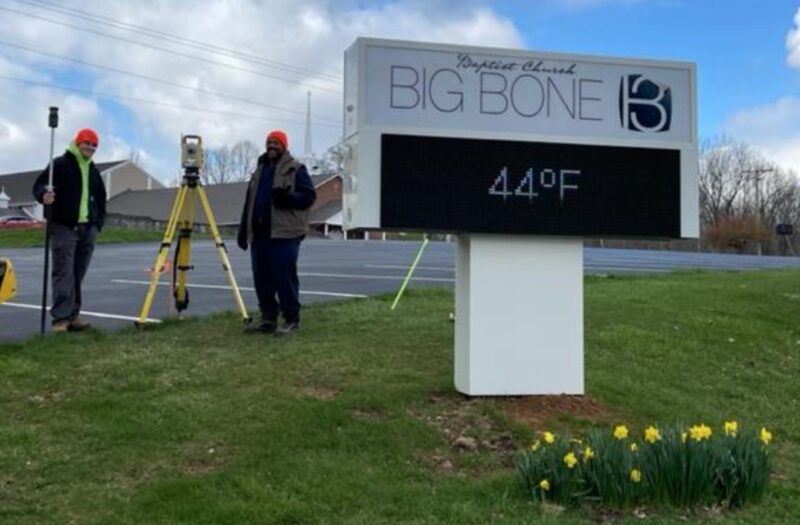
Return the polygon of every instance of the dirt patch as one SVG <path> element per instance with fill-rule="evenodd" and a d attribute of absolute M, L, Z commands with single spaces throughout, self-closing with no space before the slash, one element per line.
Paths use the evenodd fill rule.
<path fill-rule="evenodd" d="M 376 409 L 366 408 L 354 408 L 351 413 L 353 418 L 358 420 L 369 421 L 379 421 L 385 418 L 384 414 L 380 411 Z"/>
<path fill-rule="evenodd" d="M 509 418 L 526 424 L 535 429 L 540 429 L 549 422 L 564 417 L 586 419 L 594 423 L 607 420 L 610 415 L 610 411 L 604 407 L 597 401 L 588 396 L 570 395 L 555 395 L 551 396 L 532 396 L 505 398 L 498 403 Z"/>
<path fill-rule="evenodd" d="M 423 462 L 430 468 L 439 474 L 450 474 L 454 472 L 455 466 L 452 460 L 444 454 L 423 454 L 420 456 Z"/>
<path fill-rule="evenodd" d="M 223 462 L 214 460 L 200 459 L 200 460 L 189 462 L 183 469 L 186 474 L 197 476 L 201 476 L 212 472 L 218 469 L 222 466 Z"/>
<path fill-rule="evenodd" d="M 608 422 L 615 414 L 588 396 L 543 396 L 470 398 L 453 392 L 444 392 L 430 395 L 426 406 L 414 412 L 414 416 L 435 427 L 446 441 L 448 446 L 421 455 L 420 459 L 432 470 L 440 474 L 479 476 L 483 473 L 512 468 L 518 453 L 523 446 L 520 441 L 529 439 L 530 435 L 520 438 L 509 425 L 508 421 L 520 423 L 534 431 L 538 431 L 551 427 L 564 420 L 586 420 L 593 424 Z"/>
<path fill-rule="evenodd" d="M 66 394 L 63 392 L 45 392 L 41 394 L 29 395 L 27 398 L 29 402 L 36 404 L 41 406 L 46 403 L 53 403 L 62 401 L 66 398 Z"/>
<path fill-rule="evenodd" d="M 613 523 L 622 519 L 623 517 L 623 512 L 619 510 L 615 509 L 597 508 L 593 509 L 592 516 L 593 521 L 600 524 Z"/>
<path fill-rule="evenodd" d="M 512 433 L 504 428 L 499 428 L 494 421 L 485 411 L 481 400 L 457 396 L 433 395 L 427 401 L 434 407 L 417 416 L 437 428 L 449 443 L 451 454 L 466 455 L 495 452 L 502 463 L 508 463 L 516 450 Z M 428 462 L 441 471 L 449 471 L 453 467 L 450 463 L 453 458 L 433 456 Z"/>
<path fill-rule="evenodd" d="M 182 470 L 189 475 L 204 475 L 212 472 L 222 467 L 225 462 L 225 457 L 222 445 L 218 443 L 209 444 L 193 447 L 191 456 L 185 463 Z"/>
<path fill-rule="evenodd" d="M 304 386 L 296 389 L 298 396 L 303 397 L 311 398 L 324 401 L 329 401 L 337 398 L 340 393 L 339 390 L 332 388 L 320 386 Z"/>

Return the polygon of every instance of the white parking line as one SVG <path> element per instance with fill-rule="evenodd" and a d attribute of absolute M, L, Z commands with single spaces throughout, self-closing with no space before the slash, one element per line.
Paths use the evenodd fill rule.
<path fill-rule="evenodd" d="M 344 274 L 319 273 L 300 273 L 299 276 L 318 277 L 324 277 L 348 279 L 368 279 L 385 280 L 401 280 L 405 279 L 405 276 L 387 276 Z M 413 281 L 447 282 L 455 282 L 455 279 L 451 278 L 418 277 L 417 277 L 412 277 Z"/>
<path fill-rule="evenodd" d="M 336 292 L 312 291 L 300 290 L 300 294 L 326 296 L 348 298 L 366 298 L 367 296 L 362 294 L 342 293 Z M 232 288 L 227 285 L 214 285 L 187 283 L 188 288 L 216 289 L 223 290 L 229 290 Z M 119 279 L 114 279 L 110 282 L 121 284 L 149 285 L 151 281 L 146 281 Z M 253 287 L 239 286 L 239 289 L 245 291 L 254 291 Z M 159 286 L 169 286 L 169 282 L 159 282 Z"/>
<path fill-rule="evenodd" d="M 138 321 L 139 317 L 135 317 L 113 314 L 108 314 L 104 313 L 81 310 L 81 315 L 108 319 L 132 321 Z M 37 310 L 41 310 L 41 305 L 36 305 L 11 302 L 4 302 L 1 306 L 7 306 Z M 147 318 L 145 322 L 152 323 L 161 323 L 162 320 Z M 48 306 L 47 311 L 51 310 Z"/>
<path fill-rule="evenodd" d="M 387 265 L 365 264 L 364 266 L 368 268 L 383 269 L 391 269 L 408 270 L 408 266 L 391 265 Z M 452 272 L 456 269 L 452 267 L 435 267 L 417 266 L 416 269 L 419 270 L 442 271 L 447 271 Z"/>

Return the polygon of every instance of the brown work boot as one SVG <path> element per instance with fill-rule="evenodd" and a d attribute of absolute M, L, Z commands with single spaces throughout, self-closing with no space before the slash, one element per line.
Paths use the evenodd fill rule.
<path fill-rule="evenodd" d="M 68 327 L 69 331 L 82 331 L 87 329 L 91 327 L 90 323 L 79 317 L 77 317 L 69 321 L 69 325 Z"/>
<path fill-rule="evenodd" d="M 69 331 L 70 324 L 69 320 L 63 319 L 65 320 L 53 321 L 51 329 L 53 333 L 65 333 Z"/>

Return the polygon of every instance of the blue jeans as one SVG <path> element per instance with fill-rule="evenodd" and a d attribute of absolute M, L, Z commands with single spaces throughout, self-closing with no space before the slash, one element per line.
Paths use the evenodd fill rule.
<path fill-rule="evenodd" d="M 299 253 L 299 249 L 302 238 L 286 239 L 273 239 L 260 237 L 256 235 L 250 248 L 251 262 L 255 289 L 262 317 L 269 320 L 276 320 L 280 311 L 287 323 L 300 322 L 299 280 L 297 270 L 297 264 Z"/>

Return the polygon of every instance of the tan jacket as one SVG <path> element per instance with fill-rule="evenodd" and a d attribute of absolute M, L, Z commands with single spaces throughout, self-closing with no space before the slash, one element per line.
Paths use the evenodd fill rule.
<path fill-rule="evenodd" d="M 307 233 L 310 215 L 310 210 L 276 208 L 273 204 L 271 212 L 271 238 L 294 238 L 302 236 Z M 295 174 L 302 164 L 293 158 L 286 150 L 279 160 L 275 170 L 272 188 L 286 188 L 293 192 L 295 185 Z M 259 159 L 258 165 L 252 174 L 249 182 L 244 213 L 246 220 L 248 243 L 253 244 L 253 207 L 265 161 L 268 162 L 266 155 L 262 155 Z"/>

